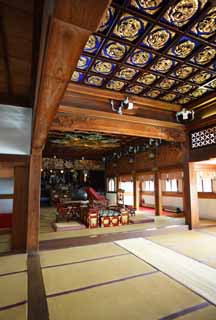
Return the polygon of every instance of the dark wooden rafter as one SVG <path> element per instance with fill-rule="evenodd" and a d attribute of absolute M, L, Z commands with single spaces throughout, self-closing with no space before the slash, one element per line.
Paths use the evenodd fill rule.
<path fill-rule="evenodd" d="M 36 88 L 37 74 L 39 59 L 40 45 L 42 26 L 42 20 L 44 5 L 44 1 L 42 0 L 34 0 L 34 5 L 33 26 L 33 33 L 32 50 L 32 54 L 31 75 L 31 86 L 29 95 L 30 105 L 33 106 L 35 98 Z"/>
<path fill-rule="evenodd" d="M 7 92 L 8 96 L 12 96 L 13 95 L 13 91 L 11 75 L 11 71 L 9 59 L 8 54 L 7 36 L 6 35 L 4 25 L 2 19 L 2 7 L 0 3 L 0 41 L 2 49 L 2 53 L 4 61 L 5 67 L 5 71 L 7 83 Z"/>

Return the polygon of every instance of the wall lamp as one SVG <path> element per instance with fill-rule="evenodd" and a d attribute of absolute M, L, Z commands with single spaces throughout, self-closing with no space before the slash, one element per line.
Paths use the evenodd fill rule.
<path fill-rule="evenodd" d="M 117 112 L 119 114 L 123 114 L 123 109 L 132 110 L 133 108 L 133 102 L 130 102 L 128 97 L 127 97 L 122 101 L 118 102 L 118 103 L 116 106 L 114 101 L 113 99 L 109 102 L 111 102 L 112 111 Z"/>

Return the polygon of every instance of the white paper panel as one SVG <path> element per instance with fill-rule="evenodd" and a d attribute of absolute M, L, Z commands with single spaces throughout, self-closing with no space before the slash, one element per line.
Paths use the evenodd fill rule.
<path fill-rule="evenodd" d="M 30 108 L 16 107 L 14 106 L 0 105 L 0 154 L 10 154 L 25 155 L 30 153 L 31 140 L 32 116 L 32 111 Z"/>

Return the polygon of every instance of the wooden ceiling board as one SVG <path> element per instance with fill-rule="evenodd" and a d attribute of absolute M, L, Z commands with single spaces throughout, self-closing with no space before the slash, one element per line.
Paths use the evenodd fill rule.
<path fill-rule="evenodd" d="M 7 38 L 7 48 L 8 56 L 31 63 L 32 57 L 32 41 L 24 38 L 22 38 L 10 36 L 10 37 Z"/>
<path fill-rule="evenodd" d="M 33 16 L 30 14 L 24 12 L 17 9 L 12 9 L 7 7 L 3 7 L 2 10 L 2 18 L 4 26 L 4 29 L 7 37 L 13 36 L 21 39 L 23 38 L 27 40 L 32 41 L 33 23 Z"/>
<path fill-rule="evenodd" d="M 33 14 L 34 8 L 34 0 L 0 0 L 0 5 L 3 5 L 7 7 L 12 10 L 17 9 L 25 13 L 32 14 Z"/>

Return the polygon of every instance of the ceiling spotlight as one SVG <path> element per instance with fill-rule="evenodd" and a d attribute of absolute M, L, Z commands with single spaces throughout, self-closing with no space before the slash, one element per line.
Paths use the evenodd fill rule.
<path fill-rule="evenodd" d="M 112 98 L 111 103 L 112 111 L 118 112 L 116 113 L 120 114 L 123 114 L 123 109 L 125 109 L 132 110 L 133 108 L 133 102 L 130 102 L 128 97 L 126 97 L 126 98 L 115 106 L 115 103 L 113 99 Z"/>
<path fill-rule="evenodd" d="M 176 118 L 178 122 L 183 123 L 187 123 L 193 120 L 194 120 L 194 112 L 192 109 L 191 111 L 185 108 L 182 109 L 182 110 L 176 113 Z"/>
<path fill-rule="evenodd" d="M 132 110 L 133 108 L 133 102 L 130 102 L 128 97 L 127 96 L 123 102 L 122 102 L 124 107 L 129 110 Z"/>

